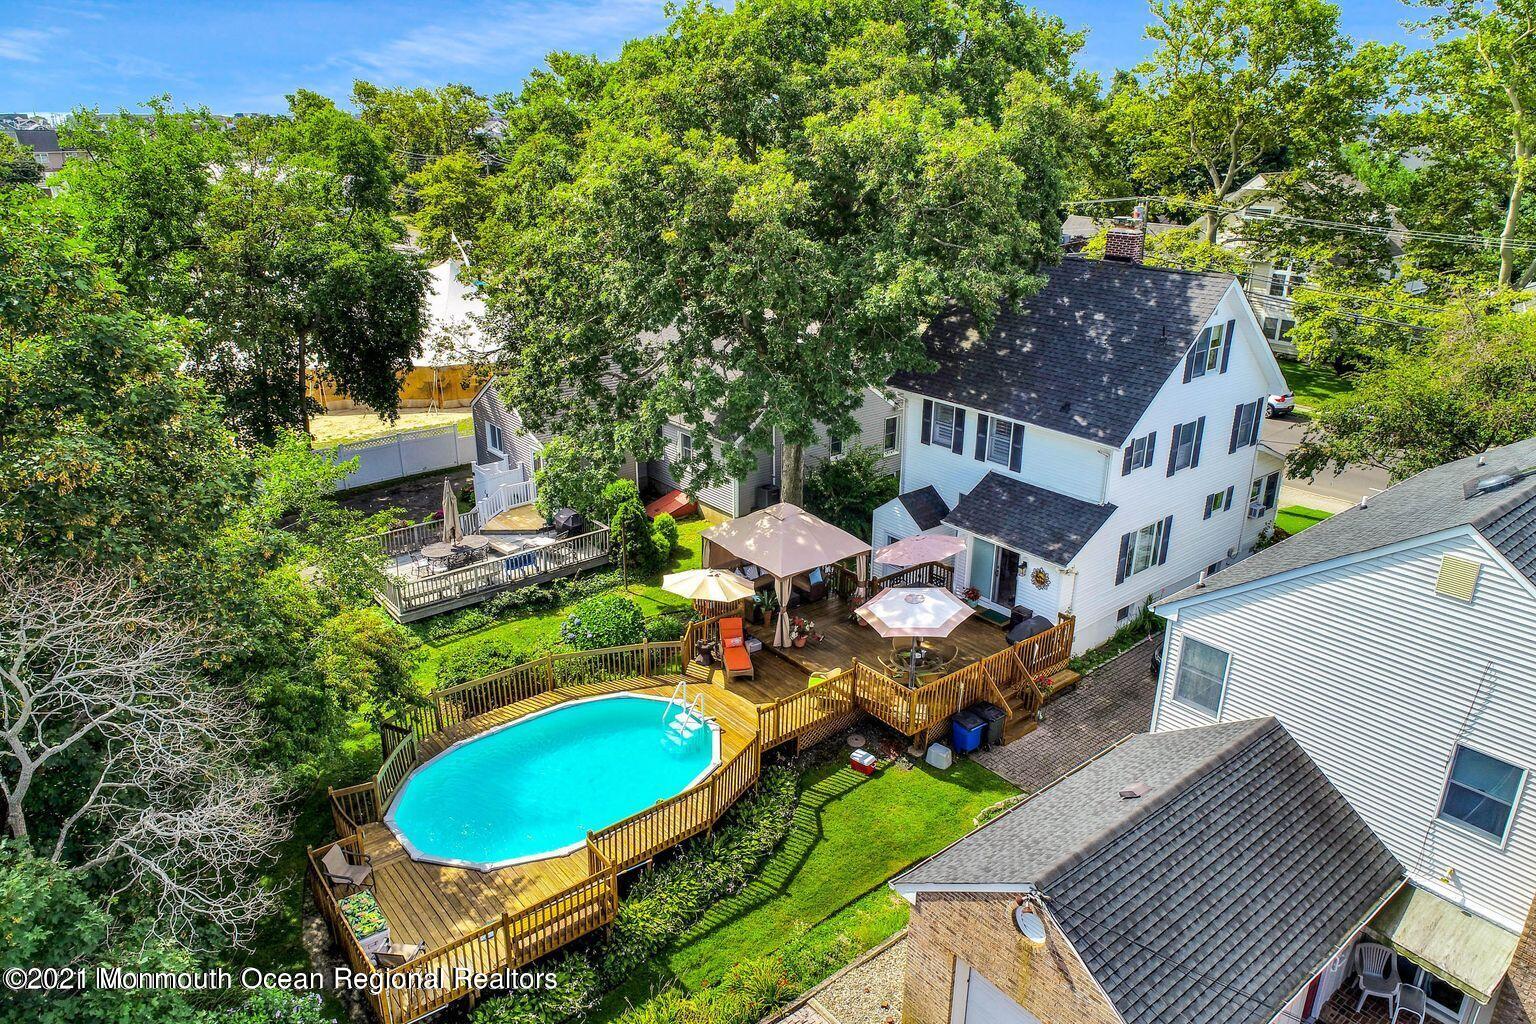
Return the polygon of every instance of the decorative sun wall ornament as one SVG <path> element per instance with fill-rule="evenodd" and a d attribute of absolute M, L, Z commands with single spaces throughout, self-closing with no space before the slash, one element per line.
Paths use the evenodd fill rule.
<path fill-rule="evenodd" d="M 1050 577 L 1042 568 L 1035 568 L 1031 574 L 1031 583 L 1038 589 L 1044 590 L 1050 585 Z"/>

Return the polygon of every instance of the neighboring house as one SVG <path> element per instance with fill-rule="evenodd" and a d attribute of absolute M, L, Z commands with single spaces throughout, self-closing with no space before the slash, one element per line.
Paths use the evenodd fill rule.
<path fill-rule="evenodd" d="M 1088 243 L 1113 224 L 1132 219 L 1119 217 L 1097 218 L 1079 214 L 1071 214 L 1063 220 L 1061 231 L 1062 246 L 1065 251 L 1072 253 L 1080 252 Z M 1152 236 L 1183 229 L 1184 225 L 1168 222 L 1152 221 L 1145 225 L 1147 234 Z"/>
<path fill-rule="evenodd" d="M 1272 456 L 1258 457 L 1264 397 L 1287 386 L 1234 276 L 1148 268 L 1137 263 L 1070 259 L 1048 272 L 1044 290 L 1003 313 L 984 339 L 964 312 L 932 324 L 926 338 L 936 373 L 897 375 L 891 386 L 905 404 L 900 496 L 875 510 L 871 531 L 875 548 L 919 532 L 944 532 L 965 537 L 968 549 L 956 558 L 954 588 L 975 587 L 982 607 L 1005 616 L 1017 605 L 1045 616 L 1075 614 L 1077 650 L 1096 646 L 1144 605 L 1245 554 L 1260 530 L 1272 520 L 1280 467 Z"/>
<path fill-rule="evenodd" d="M 20 114 L 0 114 L 0 131 L 33 151 L 34 157 L 46 176 L 61 169 L 70 153 L 61 147 L 57 132 L 47 120 L 32 115 Z"/>
<path fill-rule="evenodd" d="M 902 1019 L 907 1024 L 1261 1024 L 1301 1021 L 1344 980 L 1339 956 L 1401 887 L 1403 869 L 1280 723 L 1268 719 L 1133 737 L 894 879 L 891 886 L 911 902 Z"/>
<path fill-rule="evenodd" d="M 1422 472 L 1158 604 L 1169 622 L 1151 728 L 1164 731 L 1271 715 L 1276 716 L 1406 868 L 1421 919 L 1439 926 L 1396 930 L 1386 936 L 1414 964 L 1404 969 L 1431 990 L 1431 1016 L 1451 1024 L 1490 1020 L 1489 1001 L 1506 970 L 1536 895 L 1536 814 L 1528 804 L 1527 779 L 1536 765 L 1536 443 L 1536 438 Z M 1536 1020 L 1536 947 L 1515 957 L 1501 1001 L 1521 1003 Z"/>
<path fill-rule="evenodd" d="M 701 436 L 684 424 L 674 421 L 663 425 L 663 456 L 643 462 L 626 461 L 622 474 L 656 490 L 687 489 L 708 513 L 729 519 L 775 503 L 778 499 L 783 445 L 757 455 L 757 465 L 753 472 L 694 490 L 672 467 L 701 444 L 721 445 L 719 440 Z M 472 403 L 477 449 L 475 476 L 478 494 L 489 494 L 504 483 L 530 479 L 540 466 L 540 453 L 552 434 L 533 432 L 525 426 L 519 410 L 507 404 L 494 379 L 483 388 Z M 899 471 L 901 442 L 901 410 L 891 395 L 870 387 L 855 415 L 859 428 L 858 436 L 840 444 L 827 438 L 805 450 L 807 470 L 856 444 L 880 451 L 884 468 L 893 473 Z"/>

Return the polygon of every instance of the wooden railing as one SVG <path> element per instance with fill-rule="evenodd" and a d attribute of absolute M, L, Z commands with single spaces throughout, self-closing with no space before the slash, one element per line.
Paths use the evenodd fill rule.
<path fill-rule="evenodd" d="M 892 587 L 936 587 L 944 589 L 952 589 L 954 573 L 953 566 L 946 562 L 929 562 L 903 569 L 885 576 L 872 579 L 870 585 L 871 593 L 876 594 L 885 589 Z"/>
<path fill-rule="evenodd" d="M 398 617 L 474 595 L 570 574 L 607 561 L 609 557 L 609 528 L 600 526 L 593 531 L 540 547 L 533 547 L 508 555 L 493 554 L 471 565 L 414 579 L 386 575 L 380 585 L 379 596 L 388 609 Z"/>
<path fill-rule="evenodd" d="M 328 791 L 334 826 L 338 835 L 344 838 L 356 835 L 362 825 L 380 820 L 382 814 L 376 779 L 371 779 L 364 783 L 339 789 L 332 788 Z"/>
<path fill-rule="evenodd" d="M 410 733 L 384 760 L 376 777 L 376 795 L 379 809 L 378 813 L 382 816 L 396 790 L 417 763 L 418 741 L 415 733 Z"/>
<path fill-rule="evenodd" d="M 828 719 L 843 715 L 856 709 L 855 692 L 855 669 L 842 669 L 828 676 L 818 685 L 788 696 L 768 705 L 759 705 L 758 730 L 763 748 L 769 748 L 798 737 Z"/>

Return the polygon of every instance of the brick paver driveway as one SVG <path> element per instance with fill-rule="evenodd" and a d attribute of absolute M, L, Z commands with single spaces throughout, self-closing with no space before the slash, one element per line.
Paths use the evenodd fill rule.
<path fill-rule="evenodd" d="M 1146 731 L 1150 722 L 1155 683 L 1149 670 L 1160 636 L 1145 641 L 1085 676 L 1072 690 L 1043 707 L 1039 728 L 1007 745 L 973 755 L 978 762 L 1028 792 L 1037 791 L 1127 735 Z"/>

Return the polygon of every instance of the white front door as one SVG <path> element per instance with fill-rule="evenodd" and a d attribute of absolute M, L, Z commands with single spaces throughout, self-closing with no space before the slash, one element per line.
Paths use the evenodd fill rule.
<path fill-rule="evenodd" d="M 952 1024 L 1041 1024 L 1040 1020 L 1020 1006 L 984 977 L 962 961 L 957 961 L 951 1020 Z"/>

